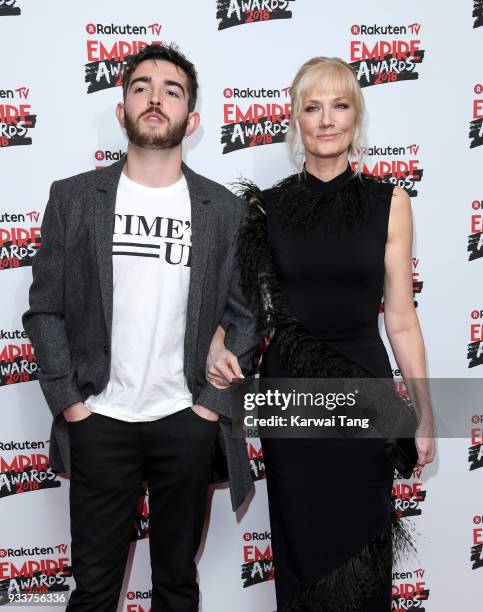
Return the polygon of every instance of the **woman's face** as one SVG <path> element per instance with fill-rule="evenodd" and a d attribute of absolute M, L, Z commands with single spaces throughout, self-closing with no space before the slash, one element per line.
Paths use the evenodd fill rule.
<path fill-rule="evenodd" d="M 355 127 L 356 111 L 352 99 L 339 93 L 324 93 L 314 90 L 304 98 L 298 118 L 301 136 L 305 149 L 306 161 L 311 157 L 322 158 L 333 158 L 348 154 L 349 147 L 352 141 Z"/>

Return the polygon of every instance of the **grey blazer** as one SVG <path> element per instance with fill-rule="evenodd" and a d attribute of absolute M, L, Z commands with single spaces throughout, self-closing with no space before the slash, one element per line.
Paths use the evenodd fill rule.
<path fill-rule="evenodd" d="M 100 392 L 109 380 L 113 295 L 112 246 L 116 193 L 124 159 L 105 169 L 87 172 L 53 183 L 43 219 L 41 245 L 33 261 L 33 280 L 29 294 L 30 308 L 23 316 L 23 324 L 33 344 L 40 368 L 38 377 L 42 390 L 53 416 L 50 445 L 50 464 L 55 471 L 70 473 L 70 445 L 68 428 L 62 412 L 65 407 Z M 187 181 L 191 202 L 192 224 L 192 257 L 184 347 L 184 372 L 194 401 L 220 413 L 219 443 L 229 478 L 233 510 L 240 505 L 253 485 L 245 441 L 231 436 L 231 392 L 217 389 L 205 380 L 205 365 L 210 342 L 218 324 L 224 316 L 230 321 L 226 331 L 225 344 L 238 355 L 242 369 L 249 369 L 252 356 L 258 342 L 255 321 L 240 292 L 235 239 L 245 214 L 245 204 L 226 188 L 194 172 L 184 164 L 182 169 Z"/>

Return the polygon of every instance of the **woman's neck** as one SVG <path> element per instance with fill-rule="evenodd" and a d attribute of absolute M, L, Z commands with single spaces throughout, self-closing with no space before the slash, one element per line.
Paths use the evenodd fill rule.
<path fill-rule="evenodd" d="M 341 174 L 346 170 L 348 163 L 348 155 L 346 154 L 336 157 L 322 158 L 310 155 L 306 157 L 305 166 L 305 170 L 314 176 L 325 182 L 332 180 L 335 177 Z"/>

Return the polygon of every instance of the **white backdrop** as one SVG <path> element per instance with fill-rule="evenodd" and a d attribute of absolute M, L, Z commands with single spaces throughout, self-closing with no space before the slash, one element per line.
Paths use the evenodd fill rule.
<path fill-rule="evenodd" d="M 355 63 L 368 107 L 367 129 L 370 152 L 366 168 L 406 187 L 411 195 L 415 221 L 414 269 L 415 298 L 427 348 L 430 377 L 479 378 L 483 372 L 483 187 L 480 180 L 483 157 L 483 71 L 482 66 L 483 8 L 481 2 L 366 2 L 324 3 L 314 0 L 218 0 L 131 3 L 126 1 L 0 0 L 0 177 L 0 289 L 3 302 L 0 317 L 1 414 L 0 461 L 0 585 L 14 590 L 19 584 L 34 586 L 41 579 L 72 589 L 73 580 L 61 574 L 70 564 L 68 481 L 46 470 L 50 415 L 35 378 L 35 358 L 20 325 L 31 280 L 31 264 L 51 181 L 108 164 L 126 150 L 126 142 L 113 113 L 122 91 L 116 85 L 121 53 L 130 54 L 139 42 L 176 41 L 198 68 L 201 87 L 199 106 L 203 124 L 186 146 L 185 161 L 197 171 L 227 185 L 242 174 L 265 187 L 294 170 L 282 141 L 288 111 L 287 89 L 299 65 L 314 55 L 338 56 Z M 415 523 L 419 553 L 394 571 L 394 610 L 415 609 L 440 612 L 480 610 L 483 599 L 483 575 L 482 414 L 481 404 L 467 424 L 467 437 L 440 441 L 438 460 L 408 481 L 396 480 L 394 493 Z M 259 442 L 252 439 L 250 448 L 257 494 L 237 516 L 231 512 L 226 486 L 213 490 L 207 536 L 200 553 L 199 570 L 203 612 L 265 612 L 275 609 L 268 514 Z M 150 580 L 148 542 L 145 536 L 133 544 L 120 611 L 148 611 Z M 148 501 L 140 505 L 141 536 L 145 535 Z M 357 503 L 354 498 L 354 519 L 347 529 L 357 529 Z"/>

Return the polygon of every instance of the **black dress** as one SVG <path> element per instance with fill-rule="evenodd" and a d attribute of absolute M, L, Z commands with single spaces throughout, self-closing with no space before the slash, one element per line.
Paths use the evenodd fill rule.
<path fill-rule="evenodd" d="M 393 518 L 391 492 L 394 473 L 380 439 L 292 439 L 262 438 L 267 482 L 278 610 L 288 611 L 361 612 L 389 612 L 391 608 L 391 560 L 372 557 L 391 555 L 391 522 Z M 341 206 L 339 212 L 308 209 L 310 229 L 299 230 L 290 226 L 279 203 L 285 189 L 284 185 L 263 192 L 267 236 L 279 282 L 292 312 L 308 331 L 378 378 L 392 378 L 390 363 L 378 329 L 378 316 L 384 281 L 384 256 L 392 189 L 391 185 L 354 177 L 349 165 L 344 172 L 328 182 L 324 182 L 306 172 L 302 173 L 301 189 L 329 196 L 320 206 Z M 337 229 L 327 232 L 327 218 L 345 215 L 343 194 L 350 184 L 357 196 L 365 221 L 339 224 Z M 260 376 L 274 378 L 295 377 L 294 373 L 282 361 L 274 341 L 263 355 Z"/>

